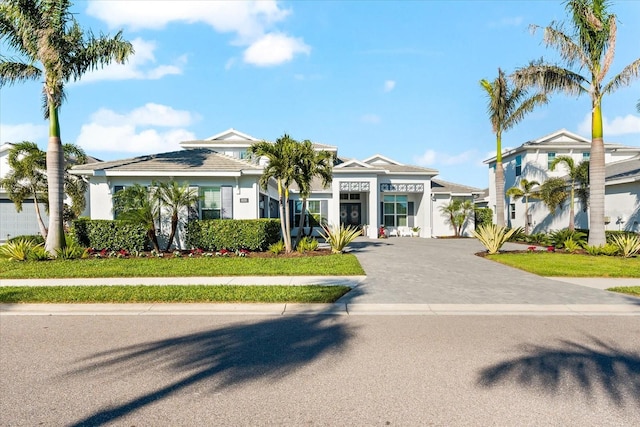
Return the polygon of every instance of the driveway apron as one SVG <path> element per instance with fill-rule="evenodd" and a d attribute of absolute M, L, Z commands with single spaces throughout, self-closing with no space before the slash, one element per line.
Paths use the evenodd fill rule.
<path fill-rule="evenodd" d="M 351 252 L 357 256 L 367 276 L 361 284 L 342 298 L 339 302 L 356 303 L 452 304 L 640 304 L 640 299 L 606 291 L 548 279 L 497 263 L 475 255 L 485 249 L 476 239 L 429 239 L 402 237 L 375 240 L 359 239 L 350 246 Z M 503 249 L 521 249 L 520 245 L 509 244 Z"/>

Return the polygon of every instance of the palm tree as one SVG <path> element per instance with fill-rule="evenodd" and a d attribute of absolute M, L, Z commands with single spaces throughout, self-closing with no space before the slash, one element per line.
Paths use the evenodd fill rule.
<path fill-rule="evenodd" d="M 525 202 L 525 234 L 529 234 L 529 216 L 528 212 L 529 208 L 529 198 L 539 198 L 539 192 L 532 190 L 536 187 L 540 185 L 539 182 L 534 180 L 530 181 L 524 178 L 520 180 L 520 187 L 511 187 L 506 191 L 506 195 L 512 198 L 517 201 L 521 198 L 523 198 Z"/>
<path fill-rule="evenodd" d="M 160 251 L 159 244 L 157 238 L 156 221 L 160 216 L 159 191 L 155 188 L 148 188 L 136 183 L 132 186 L 123 189 L 114 194 L 113 199 L 113 207 L 116 219 L 120 220 L 129 221 L 139 224 L 146 228 L 148 237 L 156 251 Z"/>
<path fill-rule="evenodd" d="M 575 228 L 575 208 L 574 208 L 576 192 L 579 192 L 579 195 L 584 207 L 586 208 L 587 188 L 588 179 L 589 161 L 584 160 L 576 165 L 573 159 L 569 156 L 559 156 L 555 158 L 550 166 L 550 170 L 554 171 L 558 164 L 564 164 L 568 172 L 570 193 L 569 191 L 568 197 L 570 202 L 570 207 L 569 230 L 573 231 Z"/>
<path fill-rule="evenodd" d="M 254 144 L 249 148 L 248 152 L 254 156 L 267 158 L 268 162 L 265 167 L 262 175 L 260 179 L 260 184 L 262 188 L 266 189 L 270 180 L 274 178 L 277 184 L 279 202 L 279 213 L 281 225 L 281 230 L 286 252 L 288 253 L 292 252 L 289 212 L 289 197 L 290 187 L 294 180 L 296 173 L 296 154 L 298 142 L 292 139 L 289 135 L 285 134 L 273 143 L 265 141 L 261 141 Z"/>
<path fill-rule="evenodd" d="M 65 97 L 64 85 L 69 82 L 79 80 L 85 72 L 104 66 L 115 60 L 122 64 L 133 51 L 132 44 L 122 39 L 122 32 L 118 32 L 112 39 L 107 36 L 96 37 L 89 30 L 86 35 L 69 9 L 73 6 L 69 0 L 4 0 L 0 5 L 0 42 L 13 50 L 17 57 L 0 56 L 0 86 L 28 80 L 44 80 L 43 95 L 44 115 L 49 121 L 49 140 L 46 159 L 50 208 L 49 224 L 46 250 L 54 256 L 57 249 L 64 247 L 65 242 L 63 229 L 64 169 L 58 110 Z"/>
<path fill-rule="evenodd" d="M 74 219 L 80 216 L 86 207 L 86 199 L 85 197 L 88 185 L 87 179 L 82 176 L 71 174 L 69 171 L 73 166 L 87 163 L 87 156 L 82 148 L 74 144 L 63 144 L 62 147 L 64 159 L 64 194 L 69 197 L 71 204 L 69 209 Z"/>
<path fill-rule="evenodd" d="M 448 221 L 453 228 L 455 237 L 460 237 L 462 229 L 470 214 L 474 212 L 474 207 L 472 202 L 468 200 L 464 201 L 460 199 L 453 199 L 446 205 L 440 206 L 440 210 L 442 214 L 448 217 Z"/>
<path fill-rule="evenodd" d="M 13 145 L 9 152 L 7 158 L 8 164 L 11 170 L 4 178 L 0 180 L 0 187 L 4 188 L 15 205 L 17 212 L 21 212 L 24 200 L 33 199 L 36 216 L 41 235 L 45 240 L 47 237 L 47 228 L 44 223 L 40 209 L 41 202 L 48 207 L 47 192 L 47 181 L 45 172 L 46 168 L 46 154 L 38 148 L 34 142 L 24 141 Z"/>
<path fill-rule="evenodd" d="M 171 230 L 167 243 L 165 251 L 169 251 L 175 237 L 178 225 L 179 213 L 183 208 L 187 208 L 197 203 L 200 198 L 196 189 L 190 189 L 187 182 L 180 186 L 173 180 L 166 183 L 153 184 L 157 186 L 158 196 L 162 203 L 162 207 L 170 212 Z"/>
<path fill-rule="evenodd" d="M 566 66 L 545 63 L 541 60 L 532 62 L 527 66 L 516 71 L 513 77 L 519 87 L 536 86 L 547 92 L 562 91 L 570 95 L 588 94 L 591 98 L 592 110 L 592 135 L 589 176 L 590 186 L 589 245 L 600 246 L 606 242 L 604 217 L 605 209 L 605 159 L 601 102 L 603 96 L 631 83 L 640 73 L 640 59 L 635 60 L 605 84 L 604 79 L 611 66 L 614 57 L 616 38 L 616 16 L 607 10 L 608 0 L 567 0 L 565 6 L 571 18 L 573 34 L 566 34 L 561 24 L 553 22 L 543 29 L 543 39 L 546 46 L 556 48 Z M 540 27 L 532 26 L 534 31 Z M 585 74 L 579 74 L 585 69 Z"/>
<path fill-rule="evenodd" d="M 311 141 L 306 140 L 298 144 L 296 164 L 297 170 L 294 179 L 299 188 L 300 196 L 302 199 L 302 205 L 298 231 L 293 248 L 297 247 L 302 235 L 306 212 L 307 200 L 311 193 L 311 185 L 315 176 L 321 179 L 323 187 L 328 186 L 332 181 L 333 154 L 323 150 L 319 151 L 315 150 Z"/>
<path fill-rule="evenodd" d="M 496 136 L 496 159 L 495 176 L 497 225 L 502 227 L 506 224 L 504 216 L 505 210 L 504 169 L 502 163 L 502 133 L 507 131 L 521 121 L 527 113 L 531 112 L 536 106 L 547 103 L 547 98 L 545 94 L 539 93 L 532 96 L 528 95 L 527 91 L 510 85 L 503 71 L 498 67 L 498 76 L 492 83 L 485 79 L 480 80 L 481 87 L 486 91 L 488 102 L 487 109 L 493 130 Z"/>

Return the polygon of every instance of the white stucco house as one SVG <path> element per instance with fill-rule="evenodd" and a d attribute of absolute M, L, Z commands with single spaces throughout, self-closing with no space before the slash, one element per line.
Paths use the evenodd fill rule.
<path fill-rule="evenodd" d="M 503 152 L 503 164 L 505 172 L 505 190 L 518 185 L 521 179 L 534 180 L 542 184 L 548 178 L 566 176 L 567 172 L 563 165 L 552 171 L 548 168 L 557 156 L 571 156 L 576 164 L 583 160 L 589 160 L 591 140 L 562 129 L 537 139 L 525 142 L 516 148 Z M 609 143 L 605 143 L 606 176 L 605 181 L 605 222 L 607 230 L 624 230 L 640 232 L 640 147 Z M 569 208 L 567 202 L 552 215 L 542 201 L 529 199 L 529 224 L 532 232 L 545 232 L 566 228 L 569 223 Z M 516 201 L 505 196 L 505 218 L 508 225 L 514 227 L 525 227 L 525 204 L 523 199 Z M 495 221 L 496 192 L 495 185 L 495 156 L 483 162 L 489 165 L 489 190 L 488 207 L 493 208 Z M 588 207 L 583 206 L 576 199 L 575 212 L 575 228 L 588 229 Z"/>
<path fill-rule="evenodd" d="M 72 173 L 85 176 L 89 181 L 89 212 L 92 219 L 114 219 L 112 196 L 121 189 L 136 183 L 147 186 L 155 180 L 174 180 L 181 184 L 186 182 L 198 191 L 201 197 L 199 204 L 189 215 L 185 212 L 181 220 L 183 224 L 191 218 L 251 219 L 262 218 L 274 218 L 278 216 L 277 190 L 274 182 L 265 189 L 260 187 L 259 180 L 263 170 L 264 159 L 254 160 L 247 155 L 247 149 L 259 139 L 234 129 L 229 129 L 205 139 L 181 142 L 181 150 L 120 160 L 91 163 L 74 167 Z M 437 209 L 438 204 L 452 197 L 471 197 L 482 190 L 444 182 L 434 187 L 437 170 L 416 166 L 406 165 L 379 154 L 362 160 L 343 158 L 337 155 L 338 147 L 315 143 L 316 150 L 326 150 L 335 153 L 337 159 L 333 168 L 333 183 L 324 189 L 319 182 L 314 183 L 311 196 L 308 200 L 308 214 L 325 219 L 330 224 L 346 224 L 362 227 L 366 236 L 374 239 L 378 237 L 378 228 L 383 224 L 392 235 L 406 235 L 411 228 L 420 227 L 419 236 L 426 238 L 453 234 L 445 218 Z M 291 195 L 292 233 L 296 235 L 301 202 L 294 186 Z"/>

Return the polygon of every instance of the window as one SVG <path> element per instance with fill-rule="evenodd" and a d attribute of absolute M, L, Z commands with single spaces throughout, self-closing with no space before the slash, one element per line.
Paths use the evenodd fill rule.
<path fill-rule="evenodd" d="M 360 193 L 341 193 L 340 196 L 340 200 L 360 200 Z"/>
<path fill-rule="evenodd" d="M 124 190 L 125 188 L 125 186 L 121 185 L 114 185 L 113 188 L 112 195 L 116 195 L 119 192 Z M 113 211 L 114 215 L 114 219 L 118 219 L 118 218 L 121 213 L 122 212 L 117 209 L 116 210 L 114 205 L 114 209 Z"/>
<path fill-rule="evenodd" d="M 516 219 L 516 205 L 514 204 L 510 204 L 510 218 L 512 219 Z"/>
<path fill-rule="evenodd" d="M 393 227 L 400 226 L 407 226 L 408 201 L 406 195 L 385 195 L 383 203 L 383 225 Z"/>
<path fill-rule="evenodd" d="M 321 217 L 321 200 L 308 200 L 307 203 L 306 213 L 304 223 L 304 227 L 319 226 Z M 302 201 L 296 200 L 294 203 L 294 223 L 290 226 L 294 227 L 298 227 L 300 221 L 300 217 L 302 208 Z"/>
<path fill-rule="evenodd" d="M 239 157 L 241 158 L 239 159 L 243 159 L 250 160 L 251 159 L 251 155 L 246 151 L 248 150 L 243 150 L 242 152 L 241 150 Z"/>
<path fill-rule="evenodd" d="M 515 174 L 516 176 L 520 176 L 522 171 L 522 157 L 521 155 L 517 155 L 515 159 Z"/>
<path fill-rule="evenodd" d="M 590 152 L 584 152 L 583 151 L 582 156 L 583 161 L 587 161 L 590 160 Z"/>
<path fill-rule="evenodd" d="M 221 219 L 221 196 L 220 187 L 200 187 L 200 205 L 201 219 Z"/>
<path fill-rule="evenodd" d="M 551 169 L 551 166 L 554 160 L 555 160 L 556 154 L 555 152 L 549 152 L 548 155 L 548 169 Z"/>

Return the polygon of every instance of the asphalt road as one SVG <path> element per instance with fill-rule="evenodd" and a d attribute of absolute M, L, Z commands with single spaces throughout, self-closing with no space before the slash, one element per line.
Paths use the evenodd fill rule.
<path fill-rule="evenodd" d="M 162 316 L 0 316 L 0 426 L 112 425 L 117 426 L 289 425 L 406 426 L 634 426 L 640 423 L 640 317 L 485 316 Z"/>

